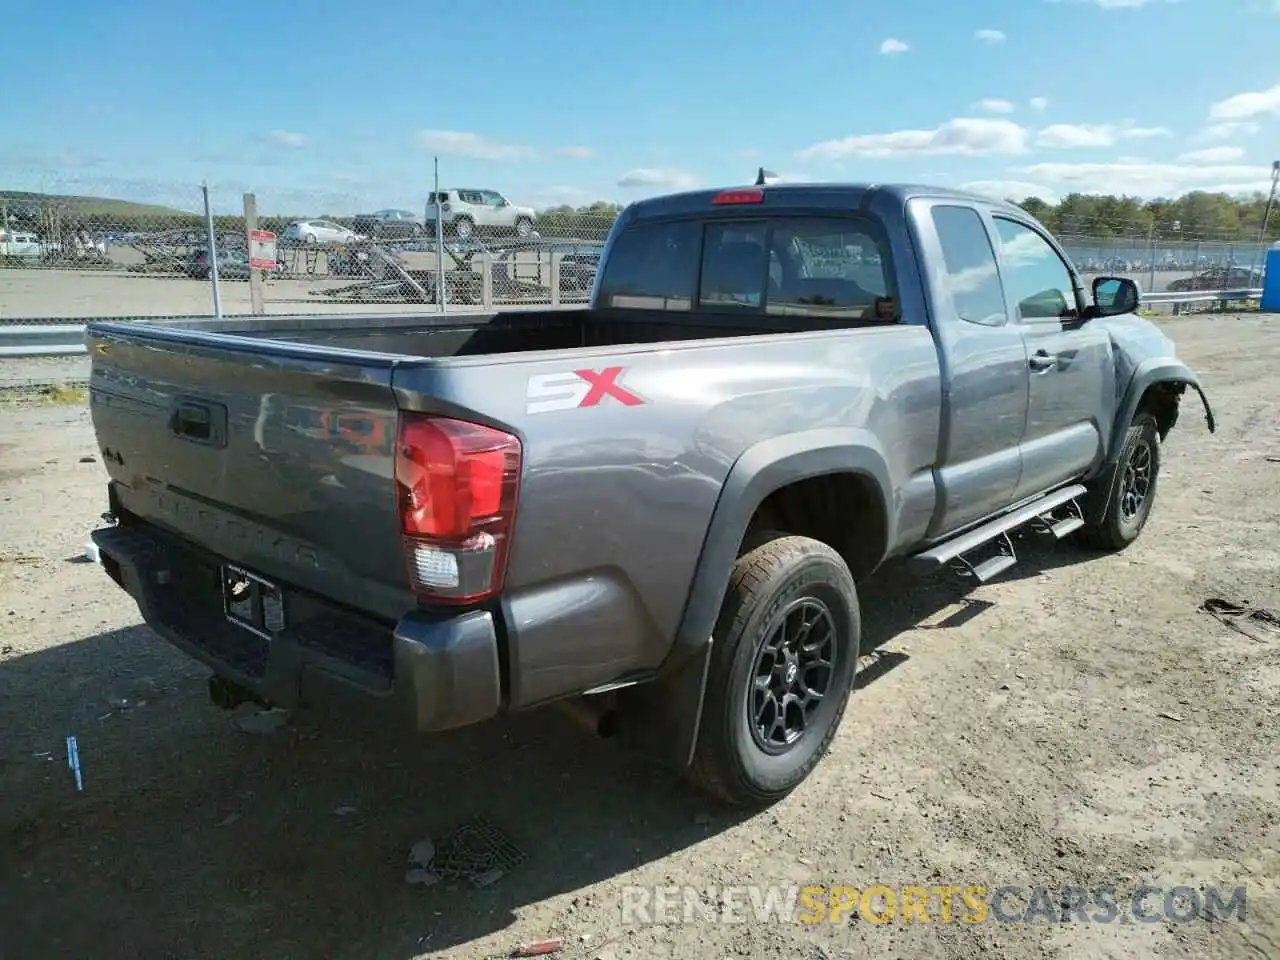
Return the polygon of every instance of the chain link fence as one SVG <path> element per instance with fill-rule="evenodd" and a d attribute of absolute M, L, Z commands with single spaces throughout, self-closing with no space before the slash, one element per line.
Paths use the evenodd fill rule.
<path fill-rule="evenodd" d="M 203 189 L 195 187 L 187 201 L 167 207 L 62 195 L 0 193 L 0 318 L 49 318 L 97 316 L 151 317 L 212 314 L 215 271 L 221 314 L 338 312 L 388 308 L 427 311 L 586 304 L 604 241 L 621 207 L 609 204 L 538 209 L 521 205 L 492 190 L 441 190 L 439 227 L 433 194 L 424 198 L 420 208 L 337 214 L 326 210 L 323 199 L 299 203 L 296 191 L 279 198 L 266 191 L 233 197 L 211 190 L 211 215 L 205 216 Z"/>
<path fill-rule="evenodd" d="M 355 198 L 322 192 L 260 190 L 250 196 L 211 187 L 209 214 L 201 187 L 154 187 L 145 195 L 162 197 L 163 203 L 144 204 L 76 195 L 71 185 L 43 194 L 0 193 L 0 320 L 97 316 L 158 317 L 213 314 L 215 265 L 221 314 L 468 310 L 584 304 L 588 300 L 603 243 L 621 207 L 603 202 L 584 207 L 537 208 L 492 189 L 446 189 L 425 195 L 416 209 L 384 209 L 358 213 Z M 1058 224 L 1057 235 L 1085 276 L 1130 276 L 1148 291 L 1194 291 L 1261 287 L 1264 246 L 1236 235 L 1168 235 L 1136 223 L 1097 224 L 1095 219 L 1086 230 L 1070 223 Z"/>

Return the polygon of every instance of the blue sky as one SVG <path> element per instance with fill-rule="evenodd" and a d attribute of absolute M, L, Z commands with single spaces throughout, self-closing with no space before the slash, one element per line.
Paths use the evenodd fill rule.
<path fill-rule="evenodd" d="M 491 187 L 530 205 L 619 201 L 691 186 L 742 183 L 763 164 L 791 179 L 911 180 L 1054 198 L 1072 190 L 1171 196 L 1195 188 L 1265 190 L 1271 161 L 1280 156 L 1280 0 L 838 0 L 611 3 L 546 0 L 444 4 L 406 1 L 188 4 L 153 1 L 54 0 L 6 18 L 0 53 L 8 78 L 0 108 L 0 187 L 109 195 L 193 207 L 196 183 L 207 179 L 220 207 L 233 208 L 243 190 L 255 190 L 264 213 L 340 214 L 388 206 L 421 207 L 430 188 L 432 155 L 440 155 L 442 186 Z"/>

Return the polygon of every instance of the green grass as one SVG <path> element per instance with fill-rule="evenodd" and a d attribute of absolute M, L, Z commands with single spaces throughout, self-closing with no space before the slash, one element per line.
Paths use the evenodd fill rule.
<path fill-rule="evenodd" d="M 192 212 L 159 205 L 139 203 L 111 198 L 58 195 L 0 190 L 0 200 L 7 200 L 12 208 L 49 207 L 61 208 L 76 216 L 89 218 L 113 220 L 118 219 L 166 218 L 192 216 Z"/>

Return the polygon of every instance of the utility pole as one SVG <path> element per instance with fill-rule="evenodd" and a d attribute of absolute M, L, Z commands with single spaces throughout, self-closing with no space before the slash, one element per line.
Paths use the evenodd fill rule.
<path fill-rule="evenodd" d="M 447 292 L 444 255 L 444 243 L 442 213 L 442 207 L 439 188 L 439 172 L 438 157 L 433 157 L 434 182 L 435 228 L 437 259 L 437 276 L 436 291 L 439 312 L 444 313 L 447 309 Z"/>
<path fill-rule="evenodd" d="M 210 266 L 210 278 L 212 282 L 212 289 L 213 309 L 215 318 L 221 319 L 220 284 L 217 257 L 217 247 L 215 227 L 209 199 L 207 181 L 201 185 L 204 202 L 206 223 L 208 239 L 208 255 Z"/>
<path fill-rule="evenodd" d="M 1280 160 L 1272 162 L 1272 178 L 1268 201 L 1264 211 L 1264 215 L 1259 234 L 1258 246 L 1260 253 L 1266 241 L 1266 236 L 1270 218 L 1275 202 L 1278 182 L 1280 182 Z"/>

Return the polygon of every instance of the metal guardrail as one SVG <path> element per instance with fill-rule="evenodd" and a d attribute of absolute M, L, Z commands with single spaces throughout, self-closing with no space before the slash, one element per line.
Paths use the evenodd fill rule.
<path fill-rule="evenodd" d="M 84 338 L 85 324 L 28 324 L 0 327 L 0 357 L 30 357 L 72 355 L 85 352 Z"/>
<path fill-rule="evenodd" d="M 1259 300 L 1263 292 L 1261 288 L 1247 288 L 1243 289 L 1216 290 L 1144 292 L 1141 298 L 1143 304 L 1172 304 L 1221 301 L 1226 302 L 1249 300 Z"/>
<path fill-rule="evenodd" d="M 30 357 L 74 355 L 85 352 L 84 340 L 86 324 L 90 318 L 46 319 L 40 318 L 22 319 L 0 318 L 0 357 Z M 1219 301 L 1226 302 L 1261 299 L 1262 291 L 1259 287 L 1250 289 L 1151 292 L 1142 294 L 1142 304 L 1171 305 Z M 136 317 L 104 318 L 148 323 L 155 325 L 204 319 L 193 316 L 173 316 L 169 317 Z M 405 313 L 390 314 L 325 314 L 336 319 L 342 317 L 372 321 L 394 317 L 403 322 Z M 267 317 L 285 318 L 298 315 L 224 315 L 223 320 L 261 320 Z M 450 316 L 483 311 L 453 308 L 449 311 Z M 423 319 L 438 318 L 442 314 L 423 312 Z M 565 309 L 580 308 L 585 305 L 565 305 Z M 514 305 L 502 309 L 520 309 Z"/>

